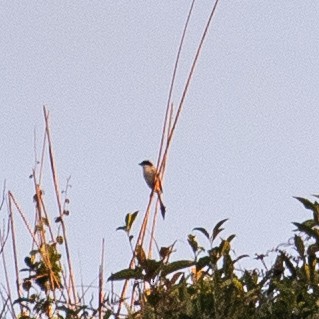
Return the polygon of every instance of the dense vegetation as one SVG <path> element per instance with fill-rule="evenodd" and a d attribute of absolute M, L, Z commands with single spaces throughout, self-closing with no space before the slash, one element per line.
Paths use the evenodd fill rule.
<path fill-rule="evenodd" d="M 108 282 L 129 280 L 134 283 L 130 298 L 125 298 L 121 313 L 118 313 L 119 295 L 115 293 L 104 294 L 101 289 L 96 307 L 83 303 L 79 297 L 75 295 L 76 304 L 72 298 L 72 287 L 66 285 L 59 248 L 65 244 L 63 236 L 59 236 L 53 241 L 45 241 L 45 233 L 49 233 L 49 221 L 43 217 L 36 227 L 36 236 L 40 235 L 43 241 L 24 258 L 25 267 L 19 270 L 24 274 L 22 282 L 23 292 L 14 301 L 5 289 L 1 289 L 1 318 L 15 317 L 24 319 L 39 318 L 111 318 L 120 317 L 127 318 L 164 319 L 227 318 L 231 319 L 248 318 L 319 318 L 319 273 L 317 252 L 319 251 L 319 204 L 302 198 L 296 198 L 308 209 L 312 212 L 312 218 L 301 223 L 294 223 L 296 231 L 287 249 L 275 249 L 272 253 L 277 255 L 273 264 L 267 267 L 267 257 L 261 254 L 256 257 L 264 265 L 262 269 L 244 270 L 235 269 L 239 259 L 250 257 L 244 255 L 234 258 L 232 242 L 236 235 L 225 236 L 225 220 L 219 221 L 211 232 L 203 228 L 195 228 L 188 237 L 188 242 L 195 256 L 190 260 L 173 260 L 173 246 L 160 248 L 158 259 L 147 258 L 143 248 L 138 244 L 134 250 L 132 243 L 134 238 L 130 230 L 137 216 L 137 212 L 126 216 L 125 225 L 117 229 L 125 231 L 134 253 L 134 262 L 132 267 L 118 271 L 108 278 Z M 206 245 L 199 243 L 195 234 L 201 234 L 200 238 L 206 238 Z M 63 218 L 57 218 L 56 223 L 63 223 Z M 225 239 L 221 239 L 221 233 Z"/>
<path fill-rule="evenodd" d="M 197 241 L 194 235 L 188 235 L 188 241 L 194 253 L 194 260 L 181 260 L 173 262 L 167 262 L 173 247 L 161 248 L 159 260 L 146 259 L 141 247 L 136 254 L 137 266 L 132 270 L 126 269 L 114 275 L 109 279 L 134 278 L 136 283 L 136 296 L 135 305 L 139 306 L 138 310 L 133 309 L 131 318 L 135 318 L 137 313 L 143 318 L 204 318 L 230 318 L 318 318 L 319 302 L 319 278 L 317 253 L 319 249 L 319 204 L 302 198 L 297 198 L 306 208 L 312 210 L 313 218 L 300 223 L 294 223 L 296 230 L 289 251 L 295 251 L 295 255 L 281 249 L 274 250 L 276 257 L 274 264 L 268 268 L 265 261 L 266 255 L 257 256 L 264 265 L 264 269 L 246 270 L 242 271 L 236 270 L 236 263 L 242 258 L 247 256 L 232 257 L 231 243 L 236 235 L 231 235 L 224 239 L 218 239 L 226 219 L 219 222 L 210 234 L 205 228 L 195 228 L 194 231 L 201 232 L 207 239 L 207 247 L 203 248 Z"/>

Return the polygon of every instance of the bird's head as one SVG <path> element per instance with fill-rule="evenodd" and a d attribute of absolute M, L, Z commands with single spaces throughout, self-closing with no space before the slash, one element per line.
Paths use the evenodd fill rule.
<path fill-rule="evenodd" d="M 149 161 L 149 160 L 145 160 L 140 163 L 138 164 L 141 165 L 143 167 L 148 166 L 152 167 L 153 166 L 152 162 Z"/>

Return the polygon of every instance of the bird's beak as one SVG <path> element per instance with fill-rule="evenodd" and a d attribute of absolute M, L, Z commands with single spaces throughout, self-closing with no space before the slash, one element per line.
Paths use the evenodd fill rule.
<path fill-rule="evenodd" d="M 137 164 L 140 165 L 142 166 L 142 163 Z"/>

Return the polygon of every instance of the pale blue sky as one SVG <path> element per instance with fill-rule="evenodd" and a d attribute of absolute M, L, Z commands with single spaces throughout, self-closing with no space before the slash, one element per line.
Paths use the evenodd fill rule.
<path fill-rule="evenodd" d="M 46 104 L 51 113 L 52 132 L 61 187 L 65 185 L 66 178 L 71 175 L 69 234 L 75 265 L 81 263 L 85 283 L 92 281 L 98 270 L 101 239 L 106 238 L 106 260 L 107 274 L 128 265 L 130 251 L 124 233 L 114 231 L 122 224 L 126 213 L 146 209 L 149 191 L 143 179 L 139 162 L 145 159 L 156 160 L 169 85 L 180 36 L 190 3 L 185 1 L 61 1 L 20 3 L 12 1 L 0 3 L 0 96 L 1 124 L 0 181 L 7 180 L 7 186 L 15 195 L 31 221 L 33 216 L 32 181 L 28 178 L 34 165 L 33 136 L 36 127 L 40 152 L 43 128 L 42 105 Z M 221 0 L 203 49 L 174 139 L 168 162 L 164 186 L 164 197 L 167 208 L 167 219 L 158 223 L 157 240 L 160 246 L 168 245 L 177 239 L 177 257 L 192 258 L 186 239 L 193 227 L 203 226 L 210 230 L 220 219 L 229 218 L 224 235 L 238 234 L 233 246 L 237 253 L 262 253 L 292 237 L 292 221 L 302 221 L 310 216 L 292 196 L 308 196 L 319 191 L 319 134 L 318 117 L 319 95 L 319 1 L 225 1 Z M 199 1 L 195 6 L 181 61 L 173 101 L 177 103 L 200 36 L 212 5 L 212 1 Z M 51 193 L 51 182 L 46 180 L 44 191 L 53 216 L 57 215 Z M 20 235 L 20 253 L 23 258 L 30 247 Z"/>

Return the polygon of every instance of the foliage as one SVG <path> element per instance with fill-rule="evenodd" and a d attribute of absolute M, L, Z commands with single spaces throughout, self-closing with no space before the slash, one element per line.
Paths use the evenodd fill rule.
<path fill-rule="evenodd" d="M 298 198 L 306 208 L 312 210 L 314 218 L 301 223 L 293 223 L 297 228 L 290 247 L 295 253 L 290 253 L 279 248 L 272 251 L 277 255 L 273 264 L 268 270 L 265 261 L 267 255 L 257 255 L 256 259 L 261 260 L 266 269 L 236 270 L 236 263 L 241 259 L 249 256 L 243 255 L 234 259 L 231 244 L 236 235 L 231 235 L 216 242 L 219 234 L 223 231 L 222 227 L 226 220 L 218 222 L 210 234 L 204 227 L 197 227 L 193 230 L 200 233 L 208 240 L 208 248 L 203 248 L 192 233 L 188 237 L 188 242 L 194 255 L 193 260 L 182 260 L 170 262 L 168 257 L 172 251 L 172 247 L 164 249 L 168 254 L 164 256 L 160 255 L 159 260 L 148 259 L 140 246 L 135 253 L 136 265 L 133 269 L 124 269 L 110 276 L 109 280 L 115 280 L 134 279 L 135 299 L 128 318 L 143 318 L 147 319 L 164 318 L 170 319 L 221 318 L 225 319 L 254 318 L 265 318 L 269 319 L 282 318 L 318 318 L 319 306 L 319 272 L 317 252 L 319 251 L 319 241 L 318 218 L 319 206 L 317 202 L 312 203 L 306 199 Z"/>
<path fill-rule="evenodd" d="M 125 299 L 127 314 L 118 315 L 116 309 L 120 300 L 118 295 L 113 293 L 104 296 L 99 305 L 95 307 L 81 303 L 70 303 L 63 282 L 62 256 L 57 249 L 66 242 L 59 235 L 54 242 L 46 242 L 43 235 L 49 231 L 49 222 L 45 218 L 35 226 L 35 233 L 43 239 L 37 249 L 33 249 L 24 260 L 25 267 L 19 270 L 25 275 L 22 282 L 23 293 L 12 303 L 20 307 L 19 313 L 15 316 L 23 319 L 40 318 L 74 319 L 81 318 L 100 318 L 187 319 L 201 318 L 206 319 L 255 319 L 259 318 L 272 319 L 278 318 L 297 319 L 318 319 L 319 307 L 319 204 L 303 198 L 297 198 L 312 214 L 312 218 L 300 223 L 294 222 L 296 229 L 287 249 L 276 248 L 264 255 L 255 255 L 263 265 L 262 269 L 242 270 L 237 267 L 239 261 L 248 255 L 235 256 L 232 246 L 235 234 L 221 238 L 227 218 L 218 222 L 210 232 L 205 227 L 196 227 L 188 237 L 188 243 L 194 258 L 177 260 L 172 260 L 175 249 L 175 243 L 168 247 L 158 248 L 158 258 L 148 257 L 141 245 L 133 246 L 132 228 L 138 216 L 138 212 L 126 214 L 125 225 L 117 228 L 123 230 L 127 236 L 135 262 L 129 267 L 109 275 L 108 282 L 129 280 L 133 282 L 131 303 Z M 270 252 L 275 256 L 273 264 L 266 266 Z M 2 305 L 2 314 L 8 314 L 8 301 Z M 199 242 L 197 236 L 204 238 L 205 245 Z"/>

